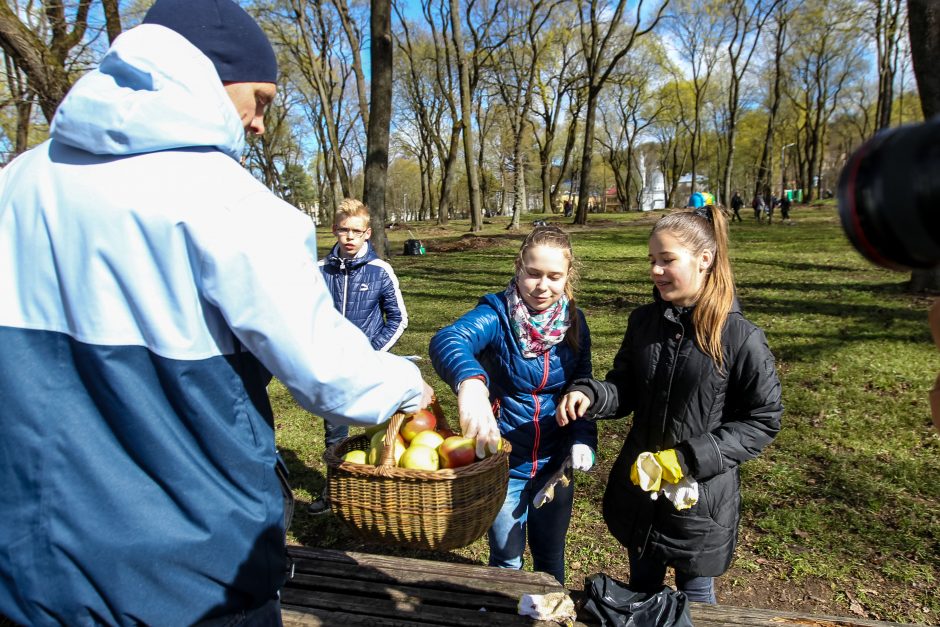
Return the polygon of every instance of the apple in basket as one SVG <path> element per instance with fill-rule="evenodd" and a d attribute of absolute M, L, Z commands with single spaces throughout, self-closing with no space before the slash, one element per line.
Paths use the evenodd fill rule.
<path fill-rule="evenodd" d="M 479 459 L 484 459 L 489 457 L 494 454 L 487 445 L 484 448 L 484 456 Z M 502 450 L 502 439 L 500 436 L 497 446 L 497 452 Z"/>
<path fill-rule="evenodd" d="M 404 453 L 399 462 L 399 466 L 404 468 L 431 471 L 435 471 L 439 469 L 439 457 L 436 451 L 432 448 L 418 444 L 410 446 Z"/>
<path fill-rule="evenodd" d="M 417 434 L 411 441 L 408 448 L 418 445 L 422 445 L 437 450 L 440 445 L 444 442 L 444 437 L 436 431 L 430 430 L 426 430 Z"/>
<path fill-rule="evenodd" d="M 429 409 L 422 409 L 406 418 L 400 429 L 400 433 L 406 442 L 410 442 L 420 432 L 434 429 L 436 425 L 436 417 Z"/>
<path fill-rule="evenodd" d="M 468 465 L 475 461 L 475 439 L 455 435 L 447 438 L 443 441 L 438 450 L 439 455 L 441 459 L 441 466 L 444 468 L 456 468 Z"/>
<path fill-rule="evenodd" d="M 367 455 L 365 451 L 361 450 L 351 450 L 342 457 L 343 461 L 359 464 L 365 464 L 367 461 Z"/>
<path fill-rule="evenodd" d="M 368 463 L 372 465 L 379 465 L 382 457 L 385 441 L 386 433 L 381 431 L 373 435 L 368 453 Z M 394 461 L 396 465 L 407 448 L 404 441 L 401 436 L 396 434 L 394 445 Z"/>

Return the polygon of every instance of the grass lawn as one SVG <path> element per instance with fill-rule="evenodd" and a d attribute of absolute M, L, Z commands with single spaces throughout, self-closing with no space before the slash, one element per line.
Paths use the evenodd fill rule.
<path fill-rule="evenodd" d="M 720 603 L 931 624 L 940 624 L 940 436 L 931 428 L 927 394 L 940 367 L 940 355 L 931 343 L 925 315 L 931 299 L 903 293 L 906 275 L 875 268 L 859 256 L 843 236 L 833 204 L 793 207 L 791 224 L 757 224 L 752 220 L 731 225 L 732 255 L 739 297 L 747 317 L 765 330 L 777 359 L 786 409 L 781 434 L 760 458 L 742 466 L 743 520 L 732 570 L 716 581 Z M 410 326 L 393 352 L 425 356 L 419 364 L 427 381 L 435 387 L 449 416 L 456 416 L 454 396 L 435 374 L 426 355 L 429 340 L 436 331 L 473 307 L 483 293 L 505 289 L 522 235 L 506 232 L 507 218 L 493 218 L 481 235 L 468 235 L 467 221 L 411 226 L 429 252 L 421 257 L 400 256 L 407 231 L 389 231 L 394 266 L 409 310 Z M 593 335 L 594 376 L 603 378 L 621 341 L 629 311 L 651 298 L 645 243 L 655 214 L 592 214 L 584 228 L 557 221 L 571 232 L 582 275 L 578 297 Z M 425 554 L 378 546 L 363 546 L 331 516 L 309 517 L 305 505 L 321 491 L 324 477 L 322 421 L 301 410 L 278 381 L 270 385 L 277 422 L 277 442 L 289 466 L 298 503 L 290 540 L 307 545 L 479 563 L 487 562 L 485 538 L 454 552 Z M 585 576 L 602 571 L 624 580 L 628 575 L 626 552 L 608 533 L 599 511 L 607 474 L 631 423 L 628 419 L 601 422 L 598 464 L 590 474 L 578 473 L 576 498 L 567 547 L 567 586 L 581 589 Z M 321 228 L 321 252 L 326 251 L 330 234 Z M 555 216 L 526 215 L 525 226 L 541 217 L 555 222 Z"/>

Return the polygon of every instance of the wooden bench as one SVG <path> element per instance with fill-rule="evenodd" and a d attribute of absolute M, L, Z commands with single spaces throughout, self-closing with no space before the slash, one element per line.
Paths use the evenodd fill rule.
<path fill-rule="evenodd" d="M 294 562 L 294 575 L 282 591 L 282 619 L 286 626 L 314 626 L 355 625 L 374 627 L 401 627 L 437 625 L 450 627 L 501 626 L 523 626 L 552 627 L 557 623 L 537 621 L 517 614 L 517 603 L 522 594 L 544 594 L 566 590 L 547 574 L 494 568 L 486 566 L 291 546 L 288 551 Z M 896 623 L 829 617 L 692 603 L 691 616 L 696 627 L 751 626 L 780 627 L 790 625 L 817 627 L 885 627 Z M 599 624 L 583 611 L 574 625 L 581 627 Z"/>

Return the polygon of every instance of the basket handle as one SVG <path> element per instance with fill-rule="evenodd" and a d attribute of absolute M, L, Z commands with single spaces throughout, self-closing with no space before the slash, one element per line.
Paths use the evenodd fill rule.
<path fill-rule="evenodd" d="M 398 436 L 400 428 L 406 416 L 403 412 L 397 412 L 389 419 L 383 444 L 383 451 L 379 462 L 376 468 L 389 467 L 395 467 L 394 452 L 394 444 Z"/>
<path fill-rule="evenodd" d="M 397 467 L 394 458 L 394 443 L 399 433 L 401 426 L 408 415 L 401 412 L 396 412 L 389 420 L 385 435 L 382 455 L 377 468 L 386 468 Z M 429 406 L 437 421 L 437 428 L 445 427 L 449 428 L 445 415 L 435 394 Z"/>

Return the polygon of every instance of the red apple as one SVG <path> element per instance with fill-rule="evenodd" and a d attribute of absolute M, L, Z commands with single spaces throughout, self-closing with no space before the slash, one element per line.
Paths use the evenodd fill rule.
<path fill-rule="evenodd" d="M 423 431 L 436 428 L 436 417 L 432 412 L 426 409 L 422 409 L 405 419 L 400 429 L 400 433 L 406 442 L 410 442 L 417 434 Z"/>
<path fill-rule="evenodd" d="M 450 436 L 439 446 L 438 451 L 441 461 L 441 466 L 445 468 L 456 468 L 467 465 L 475 461 L 475 439 L 458 436 Z"/>

